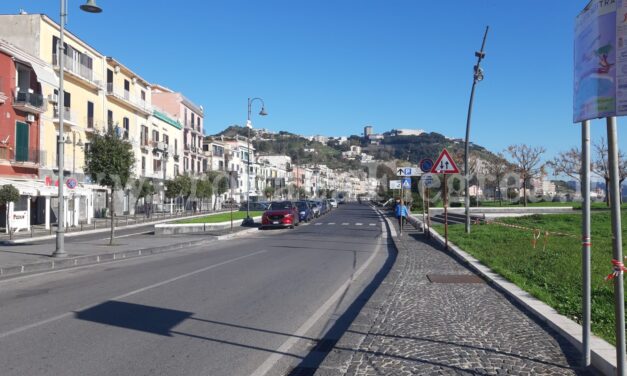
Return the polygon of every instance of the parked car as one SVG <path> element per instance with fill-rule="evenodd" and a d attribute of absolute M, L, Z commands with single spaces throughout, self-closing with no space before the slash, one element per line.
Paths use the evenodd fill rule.
<path fill-rule="evenodd" d="M 338 207 L 338 203 L 336 199 L 329 199 L 330 206 L 333 208 L 337 208 Z"/>
<path fill-rule="evenodd" d="M 309 202 L 314 218 L 318 218 L 322 214 L 321 211 L 322 204 L 318 201 L 312 200 L 307 201 Z"/>
<path fill-rule="evenodd" d="M 312 220 L 314 216 L 312 209 L 309 202 L 307 201 L 297 201 L 296 204 L 299 214 L 299 220 L 304 222 L 308 222 Z"/>
<path fill-rule="evenodd" d="M 295 203 L 291 201 L 279 201 L 275 202 L 272 202 L 266 211 L 262 214 L 261 229 L 273 227 L 288 227 L 293 229 L 300 222 L 298 209 Z"/>
<path fill-rule="evenodd" d="M 234 199 L 226 199 L 222 204 L 222 208 L 225 209 L 232 209 L 230 208 L 236 209 L 240 206 L 239 205 Z"/>

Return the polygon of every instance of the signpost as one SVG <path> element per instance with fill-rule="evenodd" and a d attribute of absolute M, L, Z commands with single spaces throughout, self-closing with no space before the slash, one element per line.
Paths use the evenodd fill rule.
<path fill-rule="evenodd" d="M 397 171 L 397 176 L 403 177 L 410 176 L 418 176 L 422 175 L 422 171 L 420 169 L 413 167 L 398 167 L 396 173 Z"/>
<path fill-rule="evenodd" d="M 390 180 L 389 183 L 389 189 L 393 190 L 398 189 L 400 190 L 401 188 L 401 180 Z"/>
<path fill-rule="evenodd" d="M 434 164 L 432 159 L 427 158 L 420 160 L 420 168 L 423 173 L 427 173 L 430 172 Z"/>
<path fill-rule="evenodd" d="M 614 285 L 617 375 L 624 376 L 626 371 L 625 356 L 625 333 L 622 234 L 620 207 L 620 186 L 617 167 L 618 155 L 616 124 L 616 116 L 627 115 L 627 90 L 623 90 L 627 82 L 627 45 L 624 41 L 627 36 L 627 0 L 591 1 L 575 19 L 574 64 L 573 121 L 582 123 L 582 174 L 581 179 L 583 200 L 582 231 L 582 272 L 583 282 L 582 311 L 583 365 L 589 367 L 591 358 L 590 345 L 590 306 L 591 302 L 590 259 L 591 246 L 590 229 L 590 203 L 589 186 L 590 157 L 589 148 L 590 144 L 589 120 L 606 117 L 608 144 L 608 156 L 610 179 L 609 184 L 613 247 L 613 265 Z"/>
<path fill-rule="evenodd" d="M 447 174 L 455 174 L 460 172 L 457 166 L 447 150 L 443 149 L 433 166 L 430 173 L 438 173 L 444 175 L 444 211 L 445 233 L 445 247 L 448 251 L 448 217 L 447 178 Z"/>

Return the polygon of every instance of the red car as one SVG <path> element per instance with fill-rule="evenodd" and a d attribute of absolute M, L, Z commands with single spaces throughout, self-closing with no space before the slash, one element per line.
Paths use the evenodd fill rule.
<path fill-rule="evenodd" d="M 267 210 L 263 214 L 260 228 L 281 227 L 288 227 L 293 229 L 295 226 L 299 224 L 299 214 L 298 209 L 295 203 L 291 201 L 282 201 L 278 202 L 272 202 Z"/>

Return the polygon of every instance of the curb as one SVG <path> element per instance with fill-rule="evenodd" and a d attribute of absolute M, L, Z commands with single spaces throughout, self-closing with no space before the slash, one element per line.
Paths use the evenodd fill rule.
<path fill-rule="evenodd" d="M 159 223 L 154 225 L 154 229 L 155 235 L 170 235 L 188 233 L 200 233 L 208 231 L 222 230 L 230 228 L 231 224 L 229 220 L 224 222 L 208 223 Z M 233 220 L 233 226 L 235 227 L 240 226 L 245 219 Z M 251 217 L 254 220 L 260 220 L 262 216 Z"/>
<path fill-rule="evenodd" d="M 53 230 L 53 235 L 47 235 L 35 237 L 31 237 L 12 240 L 0 240 L 0 245 L 12 245 L 53 239 L 57 238 Z M 115 230 L 130 229 L 165 223 L 177 219 L 176 217 L 173 218 L 165 219 L 155 221 L 139 223 L 115 227 Z M 65 232 L 63 237 L 71 237 L 101 233 L 110 231 L 110 227 L 100 228 L 91 230 L 77 231 Z M 179 217 L 178 219 L 187 219 L 202 217 L 204 216 L 224 213 L 224 211 L 217 211 L 219 212 L 208 213 L 183 217 Z"/>
<path fill-rule="evenodd" d="M 8 277 L 27 274 L 32 275 L 55 270 L 68 269 L 81 266 L 93 265 L 102 263 L 146 256 L 177 251 L 188 248 L 202 245 L 217 241 L 229 239 L 247 235 L 258 230 L 256 227 L 230 234 L 222 235 L 200 240 L 194 240 L 165 246 L 98 254 L 66 258 L 7 267 L 0 268 L 0 281 Z"/>
<path fill-rule="evenodd" d="M 567 317 L 560 314 L 554 309 L 545 303 L 539 300 L 493 271 L 478 260 L 448 240 L 449 250 L 474 271 L 485 279 L 496 288 L 519 304 L 531 314 L 557 332 L 581 352 L 582 348 L 582 326 Z M 592 334 L 590 338 L 591 358 L 591 367 L 605 375 L 616 375 L 616 348 L 606 341 Z M 432 238 L 444 248 L 445 238 L 430 227 L 429 232 Z M 416 222 L 420 223 L 419 219 L 413 218 Z"/>

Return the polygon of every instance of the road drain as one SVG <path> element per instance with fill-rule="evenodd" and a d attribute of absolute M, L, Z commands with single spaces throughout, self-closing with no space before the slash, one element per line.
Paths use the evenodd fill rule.
<path fill-rule="evenodd" d="M 476 275 L 464 274 L 457 275 L 437 274 L 428 274 L 427 277 L 431 283 L 486 283 L 483 279 Z"/>

